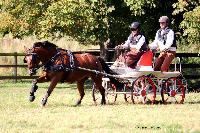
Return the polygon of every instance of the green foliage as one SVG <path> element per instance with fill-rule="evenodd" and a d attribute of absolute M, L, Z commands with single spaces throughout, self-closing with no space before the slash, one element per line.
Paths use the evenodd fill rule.
<path fill-rule="evenodd" d="M 181 28 L 185 29 L 184 32 L 184 34 L 182 35 L 187 36 L 187 39 L 188 37 L 190 43 L 196 43 L 196 44 L 200 43 L 200 6 L 199 6 L 197 7 L 192 11 L 188 12 L 187 11 L 184 15 L 184 20 L 182 21 L 180 27 L 181 25 Z"/>
<path fill-rule="evenodd" d="M 180 0 L 180 1 L 176 3 L 173 5 L 175 9 L 173 13 L 174 15 L 179 14 L 183 14 L 183 19 L 181 23 L 180 24 L 180 28 L 183 29 L 183 34 L 181 34 L 185 37 L 182 39 L 186 40 L 186 45 L 192 48 L 193 50 L 190 52 L 200 52 L 200 46 L 198 45 L 200 42 L 200 1 L 196 0 L 184 1 L 186 0 Z"/>
<path fill-rule="evenodd" d="M 0 20 L 1 25 L 0 28 L 1 32 L 12 32 L 13 36 L 18 38 L 30 35 L 35 35 L 41 38 L 47 38 L 51 37 L 53 38 L 62 37 L 66 35 L 72 37 L 76 39 L 80 42 L 89 42 L 102 40 L 102 38 L 106 38 L 107 30 L 107 21 L 106 16 L 109 9 L 103 1 L 98 2 L 92 1 L 83 0 L 78 2 L 74 1 L 63 0 L 47 1 L 49 0 L 43 1 L 38 0 L 36 1 L 26 1 L 28 0 L 16 1 L 9 0 L 3 3 L 3 10 L 0 15 L 3 19 Z"/>
<path fill-rule="evenodd" d="M 139 1 L 135 2 L 131 1 L 125 1 L 121 0 L 117 1 L 111 0 L 99 0 L 101 1 L 93 0 L 70 1 L 66 0 L 47 0 L 43 1 L 39 0 L 33 1 L 24 0 L 18 1 L 12 0 L 2 1 L 2 10 L 0 14 L 1 18 L 0 23 L 0 32 L 4 34 L 12 32 L 13 36 L 20 38 L 30 35 L 35 35 L 39 38 L 57 38 L 65 36 L 70 36 L 83 43 L 89 42 L 95 44 L 104 41 L 108 38 L 116 38 L 117 40 L 121 40 L 129 33 L 128 27 L 133 19 L 136 19 L 136 15 L 140 16 L 145 13 L 143 7 L 149 7 L 151 8 L 155 6 L 154 1 Z"/>
<path fill-rule="evenodd" d="M 152 40 L 154 38 L 156 31 L 159 27 L 158 19 L 162 15 L 166 15 L 173 21 L 171 26 L 175 31 L 180 33 L 180 41 L 187 43 L 182 45 L 187 45 L 191 44 L 195 45 L 195 49 L 197 51 L 196 47 L 198 47 L 200 31 L 199 17 L 200 7 L 199 9 L 200 2 L 197 0 L 192 0 L 188 1 L 184 0 L 170 0 L 166 1 L 162 0 L 159 1 L 155 0 L 87 0 L 81 0 L 77 1 L 73 0 L 2 0 L 0 3 L 0 32 L 3 36 L 8 33 L 12 33 L 14 37 L 21 38 L 31 35 L 35 35 L 39 38 L 58 38 L 66 36 L 72 37 L 81 43 L 85 43 L 98 44 L 102 45 L 104 41 L 110 38 L 118 43 L 126 40 L 129 33 L 130 35 L 129 26 L 133 21 L 138 21 L 142 24 L 142 29 L 148 38 Z"/>
<path fill-rule="evenodd" d="M 137 16 L 140 15 L 144 15 L 145 13 L 145 8 L 147 7 L 151 9 L 151 8 L 155 8 L 156 6 L 157 0 L 124 0 L 130 8 L 131 12 L 132 10 L 133 15 Z"/>

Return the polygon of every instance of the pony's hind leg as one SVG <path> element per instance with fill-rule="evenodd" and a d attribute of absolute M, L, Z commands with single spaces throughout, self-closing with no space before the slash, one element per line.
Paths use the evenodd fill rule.
<path fill-rule="evenodd" d="M 77 106 L 81 104 L 81 102 L 85 94 L 84 89 L 84 84 L 87 78 L 85 78 L 77 82 L 77 88 L 80 96 L 75 105 Z"/>
<path fill-rule="evenodd" d="M 102 106 L 104 104 L 106 104 L 105 95 L 105 90 L 103 86 L 102 88 L 102 79 L 100 78 L 96 78 L 92 80 L 94 81 L 96 87 L 100 92 L 102 96 L 101 102 Z"/>

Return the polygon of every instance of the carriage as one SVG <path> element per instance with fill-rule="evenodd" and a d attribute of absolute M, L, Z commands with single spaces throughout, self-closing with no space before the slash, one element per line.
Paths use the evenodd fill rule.
<path fill-rule="evenodd" d="M 126 64 L 118 62 L 118 65 L 110 65 L 110 69 L 116 72 L 116 75 L 105 75 L 102 79 L 102 85 L 105 89 L 106 93 L 106 99 L 109 104 L 115 103 L 116 99 L 119 94 L 124 94 L 124 100 L 127 102 L 149 104 L 153 104 L 160 103 L 164 104 L 171 103 L 183 103 L 185 98 L 185 94 L 187 91 L 187 81 L 183 76 L 181 72 L 181 67 L 180 58 L 176 57 L 174 60 L 174 68 L 169 72 L 154 71 L 153 69 L 155 57 L 152 51 L 148 51 L 143 54 L 137 64 L 136 69 L 132 69 L 126 66 Z M 99 90 L 95 89 L 95 85 L 93 85 L 92 92 L 93 99 L 96 105 L 98 104 L 99 96 Z M 124 84 L 124 86 L 118 88 L 113 85 L 110 81 L 109 76 L 115 78 Z"/>
<path fill-rule="evenodd" d="M 93 82 L 92 92 L 93 100 L 96 104 L 101 100 L 101 104 L 110 103 L 115 103 L 118 94 L 123 94 L 126 102 L 130 101 L 133 103 L 149 103 L 154 104 L 158 102 L 165 103 L 183 103 L 185 98 L 185 94 L 187 91 L 187 83 L 183 76 L 182 77 L 180 59 L 179 62 L 179 70 L 178 70 L 175 62 L 175 68 L 173 71 L 169 72 L 153 71 L 153 63 L 152 63 L 154 55 L 152 51 L 148 51 L 143 54 L 137 64 L 136 69 L 127 68 L 126 64 L 120 65 L 113 65 L 109 67 L 103 59 L 95 56 L 88 53 L 80 53 L 74 54 L 69 50 L 59 48 L 54 44 L 47 41 L 43 42 L 38 42 L 34 43 L 33 47 L 29 48 L 25 48 L 25 52 L 24 63 L 28 63 L 28 71 L 30 75 L 36 74 L 36 70 L 43 67 L 43 72 L 38 78 L 33 80 L 32 85 L 30 92 L 29 101 L 32 102 L 35 100 L 35 94 L 38 88 L 37 83 L 50 82 L 49 86 L 41 102 L 42 106 L 46 105 L 48 98 L 51 94 L 56 86 L 58 82 L 66 82 L 71 83 L 76 82 L 79 95 L 76 105 L 80 105 L 83 98 L 85 94 L 84 89 L 84 84 L 87 79 L 91 78 Z M 157 97 L 159 93 L 160 97 Z"/>

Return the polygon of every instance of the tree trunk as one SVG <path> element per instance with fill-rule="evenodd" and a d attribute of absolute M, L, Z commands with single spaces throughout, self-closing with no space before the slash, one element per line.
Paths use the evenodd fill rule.
<path fill-rule="evenodd" d="M 115 45 L 114 44 L 109 38 L 108 40 L 103 43 L 100 44 L 100 56 L 107 62 L 113 62 L 114 60 L 115 51 L 114 50 Z"/>

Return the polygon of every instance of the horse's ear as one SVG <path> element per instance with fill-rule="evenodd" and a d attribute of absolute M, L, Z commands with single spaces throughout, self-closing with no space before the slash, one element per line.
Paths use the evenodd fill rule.
<path fill-rule="evenodd" d="M 26 63 L 27 63 L 26 59 L 24 57 L 23 62 Z"/>

